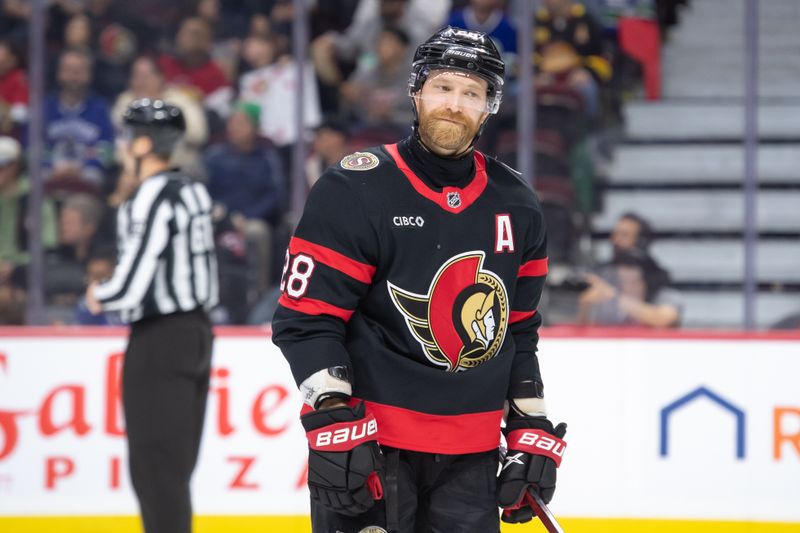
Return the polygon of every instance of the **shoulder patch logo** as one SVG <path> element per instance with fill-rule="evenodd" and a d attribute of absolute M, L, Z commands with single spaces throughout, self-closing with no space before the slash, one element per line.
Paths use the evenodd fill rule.
<path fill-rule="evenodd" d="M 373 154 L 365 152 L 357 152 L 346 156 L 341 160 L 340 165 L 344 170 L 364 171 L 372 169 L 378 166 L 379 162 L 378 158 Z"/>

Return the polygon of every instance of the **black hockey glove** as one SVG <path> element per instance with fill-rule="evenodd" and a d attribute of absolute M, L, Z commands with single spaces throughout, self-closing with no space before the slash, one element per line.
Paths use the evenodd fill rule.
<path fill-rule="evenodd" d="M 374 505 L 374 501 L 381 499 L 383 490 L 381 479 L 384 460 L 377 442 L 377 423 L 373 416 L 365 416 L 365 407 L 363 402 L 352 408 L 345 406 L 323 409 L 302 416 L 301 421 L 306 431 L 309 444 L 308 485 L 312 499 L 329 510 L 345 515 L 354 516 L 364 513 Z"/>
<path fill-rule="evenodd" d="M 566 432 L 566 424 L 560 423 L 554 428 L 552 422 L 543 417 L 510 417 L 504 431 L 507 441 L 508 450 L 498 479 L 497 490 L 498 505 L 504 509 L 501 520 L 511 523 L 526 522 L 532 519 L 534 515 L 532 508 L 524 502 L 525 491 L 531 488 L 539 493 L 546 504 L 553 498 L 556 482 L 556 469 L 560 464 L 567 443 L 562 440 Z"/>

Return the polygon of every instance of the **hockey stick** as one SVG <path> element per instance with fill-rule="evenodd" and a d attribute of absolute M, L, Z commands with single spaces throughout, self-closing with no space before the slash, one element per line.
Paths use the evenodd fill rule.
<path fill-rule="evenodd" d="M 544 525 L 549 533 L 565 533 L 565 532 L 547 506 L 536 491 L 528 489 L 525 493 L 525 498 L 527 502 Z"/>

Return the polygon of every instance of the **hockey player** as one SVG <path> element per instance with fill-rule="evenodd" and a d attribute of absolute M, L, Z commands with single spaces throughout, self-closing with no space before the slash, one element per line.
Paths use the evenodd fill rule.
<path fill-rule="evenodd" d="M 504 64 L 487 34 L 448 27 L 436 33 L 416 50 L 408 87 L 415 109 L 414 134 L 396 144 L 372 148 L 346 156 L 338 166 L 327 169 L 309 195 L 303 216 L 288 247 L 281 283 L 282 296 L 273 321 L 274 340 L 286 357 L 306 403 L 302 420 L 309 442 L 309 482 L 313 532 L 499 533 L 498 504 L 506 521 L 528 521 L 533 516 L 530 507 L 520 505 L 526 490 L 536 490 L 548 502 L 554 493 L 557 466 L 564 451 L 565 425 L 554 426 L 546 417 L 542 380 L 536 354 L 540 318 L 537 309 L 547 269 L 544 220 L 539 203 L 526 181 L 515 171 L 472 148 L 490 115 L 498 111 L 502 98 Z M 498 477 L 498 448 L 505 409 L 508 453 Z"/>

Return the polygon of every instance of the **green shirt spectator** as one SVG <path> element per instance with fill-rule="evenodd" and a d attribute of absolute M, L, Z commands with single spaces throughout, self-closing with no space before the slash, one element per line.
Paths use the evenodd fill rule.
<path fill-rule="evenodd" d="M 0 137 L 0 271 L 26 264 L 29 260 L 27 241 L 28 199 L 30 184 L 27 178 L 22 175 L 21 151 L 19 143 L 11 137 Z M 56 222 L 54 204 L 46 199 L 42 206 L 42 240 L 45 248 L 52 246 L 57 242 Z"/>

